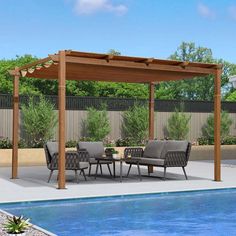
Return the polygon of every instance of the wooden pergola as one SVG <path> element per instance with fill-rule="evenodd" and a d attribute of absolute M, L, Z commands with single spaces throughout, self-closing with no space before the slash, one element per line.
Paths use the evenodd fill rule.
<path fill-rule="evenodd" d="M 20 77 L 26 77 L 42 79 L 54 79 L 58 80 L 59 112 L 59 166 L 58 189 L 65 189 L 65 116 L 66 80 L 101 81 L 136 83 L 142 83 L 149 84 L 149 139 L 154 139 L 154 89 L 155 83 L 162 81 L 174 81 L 184 79 L 190 79 L 199 76 L 213 75 L 215 88 L 214 93 L 214 119 L 215 117 L 214 128 L 215 132 L 214 137 L 214 181 L 221 181 L 221 151 L 220 136 L 221 90 L 221 81 L 222 65 L 217 64 L 195 63 L 183 61 L 163 60 L 150 58 L 119 56 L 104 54 L 89 53 L 67 50 L 62 50 L 55 54 L 49 56 L 45 58 L 10 71 L 10 75 L 14 76 L 13 113 L 13 140 L 12 163 L 12 179 L 18 178 L 18 141 L 19 119 L 19 81 Z"/>

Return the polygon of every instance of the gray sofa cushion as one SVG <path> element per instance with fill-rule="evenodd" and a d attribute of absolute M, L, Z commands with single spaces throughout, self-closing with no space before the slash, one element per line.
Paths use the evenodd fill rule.
<path fill-rule="evenodd" d="M 165 156 L 168 151 L 176 151 L 174 150 L 182 151 L 186 152 L 187 150 L 188 145 L 188 141 L 167 140 L 165 145 L 161 154 L 161 159 L 165 159 Z"/>
<path fill-rule="evenodd" d="M 156 140 L 150 140 L 146 146 L 144 150 L 144 157 L 151 158 L 160 158 L 161 156 L 162 151 L 165 145 L 166 141 Z"/>
<path fill-rule="evenodd" d="M 159 166 L 163 166 L 165 161 L 164 159 L 156 158 L 141 158 L 140 162 L 141 166 L 142 164 L 145 165 L 150 165 Z"/>
<path fill-rule="evenodd" d="M 53 154 L 58 152 L 58 142 L 54 142 L 50 141 L 46 143 L 47 147 L 48 150 L 51 157 L 53 156 Z"/>
<path fill-rule="evenodd" d="M 102 156 L 104 153 L 104 147 L 102 142 L 79 142 L 78 146 L 80 150 L 81 149 L 86 149 L 89 154 L 90 159 L 91 158 L 102 157 Z"/>

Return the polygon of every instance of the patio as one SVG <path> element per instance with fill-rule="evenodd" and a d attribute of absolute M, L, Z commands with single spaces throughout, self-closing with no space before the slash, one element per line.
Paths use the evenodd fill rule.
<path fill-rule="evenodd" d="M 95 181 L 94 176 L 88 177 L 88 181 L 86 183 L 81 175 L 79 178 L 80 182 L 76 183 L 74 180 L 74 172 L 66 171 L 66 179 L 67 189 L 62 192 L 56 189 L 57 184 L 56 173 L 54 175 L 50 183 L 47 183 L 48 173 L 49 175 L 48 169 L 44 166 L 21 167 L 19 170 L 20 179 L 10 180 L 10 167 L 0 167 L 0 182 L 1 188 L 0 203 L 9 202 L 28 201 L 41 200 L 58 199 L 75 198 L 88 197 L 107 196 L 133 194 L 153 193 L 196 190 L 211 189 L 236 187 L 235 178 L 236 180 L 236 160 L 222 160 L 221 171 L 222 169 L 222 181 L 220 182 L 212 181 L 212 176 L 214 172 L 214 165 L 213 161 L 190 161 L 187 166 L 186 170 L 189 178 L 186 182 L 181 168 L 171 168 L 167 169 L 167 178 L 164 182 L 162 178 L 156 178 L 163 176 L 163 168 L 155 168 L 151 178 L 147 176 L 147 168 L 141 166 L 141 170 L 143 179 L 141 183 L 138 177 L 136 168 L 132 168 L 129 178 L 124 178 L 122 183 L 119 182 L 119 178 L 115 179 L 110 178 L 106 167 L 104 170 L 104 177 L 99 176 Z M 124 176 L 127 171 L 128 166 L 124 165 Z"/>

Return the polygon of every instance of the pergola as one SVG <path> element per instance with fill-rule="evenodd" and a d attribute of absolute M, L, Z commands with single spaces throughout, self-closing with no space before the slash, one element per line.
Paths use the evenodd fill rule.
<path fill-rule="evenodd" d="M 214 181 L 221 181 L 221 171 L 220 124 L 221 102 L 221 81 L 222 65 L 217 64 L 195 63 L 184 61 L 163 60 L 151 58 L 120 56 L 105 54 L 87 53 L 68 50 L 62 50 L 55 54 L 49 56 L 45 58 L 10 71 L 10 75 L 14 76 L 13 107 L 13 140 L 12 163 L 12 179 L 18 178 L 18 146 L 19 114 L 19 81 L 20 77 L 26 77 L 42 79 L 54 79 L 58 80 L 59 112 L 59 166 L 58 189 L 65 189 L 65 118 L 66 80 L 101 81 L 117 82 L 138 83 L 144 83 L 149 84 L 149 139 L 154 139 L 154 89 L 155 83 L 162 81 L 174 81 L 184 79 L 190 79 L 199 76 L 213 75 L 215 88 L 214 93 L 214 119 L 215 117 L 214 128 L 215 132 L 214 137 Z"/>

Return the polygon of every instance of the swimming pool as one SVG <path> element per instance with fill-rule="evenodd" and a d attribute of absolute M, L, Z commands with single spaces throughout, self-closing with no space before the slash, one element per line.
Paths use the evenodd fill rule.
<path fill-rule="evenodd" d="M 101 236 L 99 235 L 107 236 L 111 235 L 120 236 L 128 236 L 132 235 L 139 236 L 188 235 L 236 235 L 236 189 L 230 189 L 228 190 L 218 190 L 191 192 L 162 194 L 150 194 L 144 195 L 112 197 L 53 201 L 16 203 L 8 204 L 0 204 L 0 208 L 16 215 L 23 215 L 30 218 L 32 222 L 43 228 L 61 236 Z"/>

